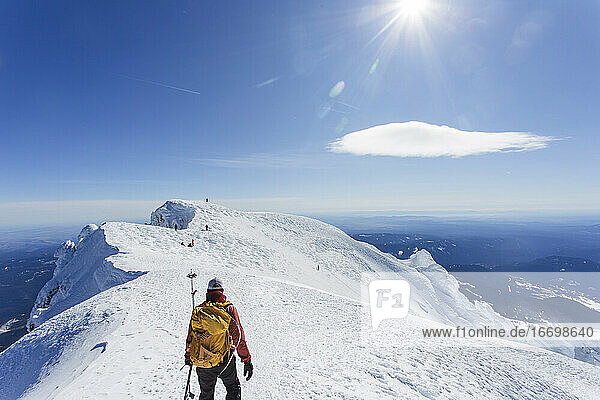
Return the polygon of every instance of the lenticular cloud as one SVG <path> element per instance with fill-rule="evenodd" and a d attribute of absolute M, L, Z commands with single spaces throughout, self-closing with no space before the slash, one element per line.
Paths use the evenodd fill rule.
<path fill-rule="evenodd" d="M 415 121 L 399 123 L 391 123 L 384 125 L 379 125 L 347 134 L 328 145 L 330 151 L 340 153 L 348 153 L 356 155 L 370 155 L 408 157 L 437 157 L 441 156 L 460 157 L 471 155 L 500 152 L 515 152 L 536 150 L 544 148 L 555 138 L 524 132 L 488 132 L 464 131 L 447 126 L 441 126 Z"/>

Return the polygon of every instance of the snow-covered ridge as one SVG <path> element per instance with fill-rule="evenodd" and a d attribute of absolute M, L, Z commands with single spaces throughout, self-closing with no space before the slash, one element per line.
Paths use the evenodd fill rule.
<path fill-rule="evenodd" d="M 189 228 L 189 235 L 199 231 L 203 235 L 231 241 L 230 252 L 239 252 L 239 244 L 260 248 L 259 256 L 242 254 L 234 258 L 253 262 L 251 268 L 272 276 L 283 275 L 298 283 L 309 283 L 312 287 L 347 296 L 360 300 L 359 284 L 362 274 L 399 273 L 416 288 L 411 309 L 413 314 L 440 322 L 459 324 L 498 320 L 505 322 L 486 304 L 472 305 L 458 290 L 458 281 L 439 266 L 425 249 L 412 255 L 409 260 L 402 261 L 367 244 L 356 241 L 337 228 L 310 218 L 272 213 L 244 213 L 206 202 L 191 202 L 183 200 L 170 200 L 153 212 L 151 220 L 153 225 L 173 227 L 178 222 L 181 229 Z M 202 246 L 205 242 L 200 239 L 197 244 Z M 315 274 L 317 264 L 321 273 Z M 204 231 L 207 224 L 210 231 Z"/>
<path fill-rule="evenodd" d="M 84 227 L 76 243 L 66 241 L 56 252 L 57 266 L 53 277 L 40 291 L 27 326 L 34 327 L 68 308 L 85 300 L 110 287 L 121 284 L 151 270 L 178 268 L 177 261 L 182 259 L 200 263 L 206 266 L 223 264 L 232 269 L 249 271 L 276 278 L 284 277 L 289 281 L 347 297 L 360 301 L 360 278 L 365 274 L 375 277 L 383 273 L 393 273 L 410 282 L 413 289 L 410 311 L 413 315 L 450 325 L 489 324 L 511 328 L 510 322 L 500 316 L 486 303 L 473 304 L 459 292 L 457 280 L 437 263 L 426 250 L 418 251 L 407 260 L 400 260 L 365 243 L 356 241 L 337 228 L 311 218 L 273 213 L 241 212 L 207 202 L 196 202 L 181 200 L 169 200 L 151 214 L 151 226 L 126 223 L 106 223 L 99 228 L 94 225 Z M 186 247 L 193 239 L 196 245 L 192 248 Z M 136 260 L 135 264 L 130 263 L 131 255 Z"/>
<path fill-rule="evenodd" d="M 32 330 L 50 318 L 75 305 L 113 286 L 121 284 L 139 276 L 141 272 L 128 272 L 114 267 L 112 263 L 107 259 L 118 252 L 117 248 L 109 245 L 106 241 L 104 226 L 99 228 L 92 223 L 83 228 L 79 235 L 76 243 L 69 240 L 63 243 L 55 252 L 56 266 L 52 277 L 39 292 L 27 323 L 28 330 Z"/>
<path fill-rule="evenodd" d="M 336 227 L 309 218 L 273 213 L 245 213 L 205 202 L 170 200 L 151 214 L 151 225 L 114 222 L 84 228 L 76 243 L 67 241 L 57 252 L 57 271 L 40 293 L 30 317 L 36 328 L 0 355 L 0 399 L 180 398 L 185 378 L 180 369 L 190 309 L 188 270 L 197 271 L 200 288 L 214 275 L 223 279 L 228 297 L 239 309 L 258 374 L 243 389 L 245 397 L 258 399 L 339 398 L 357 399 L 438 398 L 517 398 L 525 393 L 529 398 L 592 398 L 600 392 L 592 383 L 600 380 L 600 373 L 592 366 L 544 350 L 503 342 L 499 348 L 468 350 L 446 346 L 405 334 L 408 329 L 419 329 L 427 320 L 433 323 L 495 325 L 508 323 L 485 304 L 471 304 L 458 290 L 458 283 L 423 250 L 402 261 L 365 243 L 355 241 Z M 360 343 L 360 279 L 366 273 L 375 276 L 392 273 L 412 283 L 411 316 L 399 322 L 406 328 L 389 334 L 400 346 L 382 351 Z"/>
<path fill-rule="evenodd" d="M 189 225 L 194 219 L 196 215 L 196 207 L 191 206 L 188 202 L 173 200 L 167 202 L 156 210 L 151 213 L 151 224 L 157 226 L 166 227 L 176 229 L 187 229 Z"/>

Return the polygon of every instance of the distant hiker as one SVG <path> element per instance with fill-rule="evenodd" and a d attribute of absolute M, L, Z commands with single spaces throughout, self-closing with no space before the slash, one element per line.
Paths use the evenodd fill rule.
<path fill-rule="evenodd" d="M 205 225 L 205 230 L 208 231 L 209 231 L 209 226 L 207 225 Z"/>
<path fill-rule="evenodd" d="M 320 267 L 318 264 L 317 266 L 317 271 L 321 270 L 320 269 Z"/>
<path fill-rule="evenodd" d="M 193 310 L 187 336 L 185 358 L 186 365 L 195 365 L 201 390 L 198 400 L 213 400 L 217 378 L 221 379 L 227 391 L 226 400 L 241 400 L 241 386 L 237 374 L 234 350 L 236 350 L 244 365 L 243 375 L 249 380 L 253 374 L 253 366 L 251 362 L 251 356 L 246 343 L 244 331 L 241 324 L 237 310 L 234 305 L 226 300 L 222 283 L 219 279 L 215 278 L 209 281 L 205 301 Z"/>
<path fill-rule="evenodd" d="M 195 243 L 194 244 L 194 239 L 192 239 L 192 240 L 188 245 L 188 247 L 194 247 Z"/>
<path fill-rule="evenodd" d="M 175 231 L 177 231 L 178 228 L 176 223 L 174 226 Z"/>
<path fill-rule="evenodd" d="M 209 199 L 207 197 L 206 200 L 207 204 L 209 201 Z"/>

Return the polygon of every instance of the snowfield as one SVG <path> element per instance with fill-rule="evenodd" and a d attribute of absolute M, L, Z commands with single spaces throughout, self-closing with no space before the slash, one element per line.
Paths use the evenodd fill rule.
<path fill-rule="evenodd" d="M 407 260 L 399 260 L 364 243 L 353 240 L 337 228 L 309 218 L 269 213 L 243 213 L 209 203 L 171 200 L 152 213 L 150 225 L 115 222 L 85 227 L 76 243 L 67 241 L 57 252 L 57 267 L 54 277 L 40 291 L 28 323 L 36 328 L 0 355 L 0 399 L 173 399 L 182 397 L 187 373 L 181 370 L 191 306 L 188 272 L 192 269 L 198 274 L 196 303 L 202 301 L 205 282 L 216 276 L 224 281 L 226 294 L 239 310 L 256 370 L 251 381 L 242 381 L 242 397 L 250 399 L 600 399 L 600 368 L 544 349 L 503 341 L 482 341 L 480 346 L 457 346 L 449 339 L 424 339 L 418 336 L 421 328 L 445 325 L 488 324 L 512 326 L 487 305 L 470 303 L 458 290 L 458 283 L 423 250 Z M 386 329 L 365 337 L 361 333 L 366 323 L 361 302 L 361 274 L 393 274 L 412 283 L 410 315 L 406 319 L 382 322 Z M 218 383 L 216 398 L 224 398 L 224 388 Z M 198 384 L 194 381 L 193 392 L 198 393 Z M 195 247 L 186 247 L 194 239 Z"/>

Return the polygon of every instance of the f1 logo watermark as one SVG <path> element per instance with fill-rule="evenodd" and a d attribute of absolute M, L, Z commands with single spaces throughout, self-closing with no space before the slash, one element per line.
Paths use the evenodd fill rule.
<path fill-rule="evenodd" d="M 401 280 L 374 280 L 369 283 L 369 299 L 371 314 L 372 329 L 375 331 L 383 320 L 388 319 L 397 319 L 406 317 L 408 315 L 410 295 L 410 285 L 407 281 Z"/>

